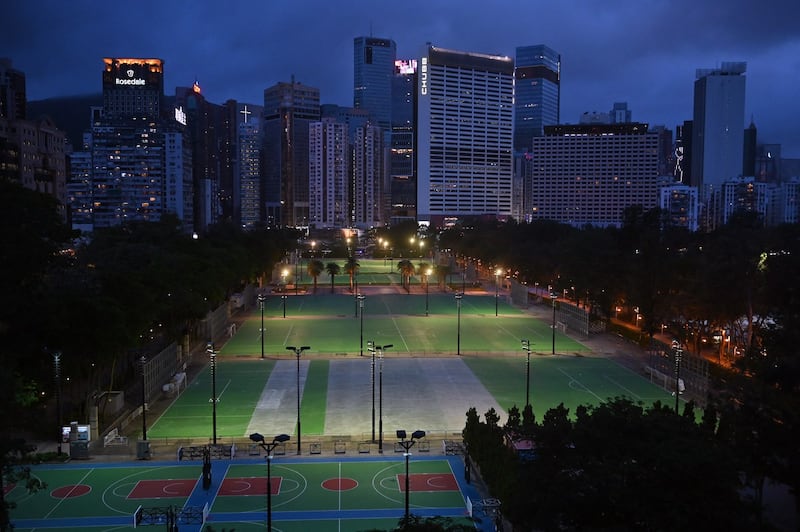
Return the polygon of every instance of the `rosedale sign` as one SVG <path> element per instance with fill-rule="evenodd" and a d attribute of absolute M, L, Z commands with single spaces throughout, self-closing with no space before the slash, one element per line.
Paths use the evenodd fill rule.
<path fill-rule="evenodd" d="M 146 85 L 145 79 L 139 78 L 134 78 L 135 71 L 132 69 L 128 69 L 126 72 L 128 79 L 120 78 L 115 78 L 115 85 L 132 86 L 142 86 Z"/>

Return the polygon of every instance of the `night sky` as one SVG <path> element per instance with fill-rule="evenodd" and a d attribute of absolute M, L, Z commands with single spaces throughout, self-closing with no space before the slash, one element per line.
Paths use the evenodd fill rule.
<path fill-rule="evenodd" d="M 0 56 L 12 58 L 14 67 L 26 73 L 28 100 L 101 92 L 102 57 L 156 57 L 165 60 L 165 94 L 172 95 L 176 86 L 190 86 L 197 78 L 207 99 L 217 104 L 233 98 L 246 103 L 263 104 L 263 89 L 290 78 L 321 89 L 321 102 L 352 106 L 354 36 L 371 35 L 396 40 L 399 58 L 419 57 L 426 42 L 452 49 L 514 56 L 516 46 L 546 44 L 562 54 L 561 123 L 577 123 L 582 112 L 609 112 L 614 102 L 627 101 L 634 120 L 673 128 L 692 117 L 693 84 L 696 68 L 714 68 L 727 61 L 747 61 L 745 127 L 753 119 L 759 131 L 759 142 L 783 144 L 783 156 L 800 158 L 800 104 L 796 95 L 800 84 L 800 3 L 796 0 L 555 0 L 406 0 L 395 2 L 380 0 L 200 0 L 113 0 L 7 0 L 0 26 Z"/>

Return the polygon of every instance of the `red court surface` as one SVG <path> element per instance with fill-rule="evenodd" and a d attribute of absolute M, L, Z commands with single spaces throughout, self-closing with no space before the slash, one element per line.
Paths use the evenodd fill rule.
<path fill-rule="evenodd" d="M 321 484 L 322 488 L 331 491 L 348 491 L 354 489 L 358 486 L 358 482 L 356 480 L 348 478 L 333 478 L 325 480 Z"/>
<path fill-rule="evenodd" d="M 92 488 L 87 485 L 80 484 L 78 485 L 72 485 L 62 486 L 51 491 L 50 496 L 57 499 L 63 499 L 77 497 L 90 493 Z"/>
<path fill-rule="evenodd" d="M 173 479 L 169 480 L 140 480 L 129 494 L 127 499 L 153 499 L 183 497 L 188 497 L 192 492 L 197 482 L 197 479 Z"/>
<path fill-rule="evenodd" d="M 409 475 L 409 492 L 459 491 L 459 488 L 456 479 L 452 474 L 446 474 L 437 473 L 433 474 L 413 474 Z M 406 478 L 404 474 L 398 474 L 397 477 L 401 492 L 405 492 L 405 482 Z"/>
<path fill-rule="evenodd" d="M 239 478 L 225 478 L 222 483 L 218 492 L 218 496 L 233 496 L 266 495 L 267 491 L 267 479 L 263 477 L 243 477 Z M 271 477 L 271 495 L 279 495 L 282 477 Z"/>

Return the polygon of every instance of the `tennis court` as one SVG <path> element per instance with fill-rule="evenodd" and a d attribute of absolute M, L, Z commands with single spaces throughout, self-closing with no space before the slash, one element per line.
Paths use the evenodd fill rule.
<path fill-rule="evenodd" d="M 181 531 L 200 530 L 203 522 L 219 530 L 263 530 L 266 519 L 267 483 L 264 457 L 242 460 L 212 462 L 212 482 L 207 490 L 202 488 L 200 463 L 160 463 L 36 466 L 32 473 L 48 484 L 48 488 L 30 496 L 19 486 L 9 486 L 7 497 L 18 505 L 11 515 L 18 531 L 49 529 L 64 531 L 93 530 L 133 530 L 135 512 L 141 507 L 144 518 L 140 525 L 154 524 L 158 515 L 176 512 Z M 403 515 L 406 495 L 405 461 L 403 453 L 393 453 L 378 457 L 330 461 L 277 456 L 272 459 L 270 477 L 273 528 L 284 531 L 353 531 L 374 528 L 392 530 Z M 412 447 L 412 455 L 409 459 L 409 512 L 421 516 L 444 516 L 469 522 L 465 497 L 477 500 L 477 491 L 463 480 L 463 462 L 456 456 L 428 456 Z"/>

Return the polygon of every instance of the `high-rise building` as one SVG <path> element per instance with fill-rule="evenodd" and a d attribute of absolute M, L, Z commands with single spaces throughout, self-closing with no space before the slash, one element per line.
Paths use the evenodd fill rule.
<path fill-rule="evenodd" d="M 386 219 L 385 213 L 388 209 L 388 194 L 384 194 L 383 171 L 383 136 L 381 128 L 369 123 L 357 129 L 352 140 L 353 152 L 353 190 L 352 197 L 353 215 L 352 226 L 366 230 L 372 227 L 383 225 Z"/>
<path fill-rule="evenodd" d="M 514 145 L 515 151 L 523 153 L 530 150 L 532 138 L 536 136 L 542 136 L 544 126 L 560 124 L 560 81 L 561 57 L 559 53 L 544 45 L 516 47 L 514 121 Z"/>
<path fill-rule="evenodd" d="M 26 119 L 26 109 L 27 105 L 26 92 L 26 81 L 24 72 L 13 68 L 12 61 L 7 58 L 0 58 L 0 119 L 15 120 L 22 120 Z"/>
<path fill-rule="evenodd" d="M 660 189 L 660 196 L 659 207 L 663 212 L 666 220 L 671 226 L 678 227 L 683 227 L 691 231 L 697 231 L 698 227 L 698 195 L 696 187 L 692 187 L 679 183 L 673 183 Z"/>
<path fill-rule="evenodd" d="M 418 180 L 417 219 L 438 227 L 447 224 L 451 219 L 488 216 L 506 218 L 512 213 L 514 64 L 510 57 L 449 50 L 428 44 L 420 60 L 418 78 L 418 142 L 417 146 Z"/>
<path fill-rule="evenodd" d="M 637 204 L 646 210 L 659 206 L 659 190 L 662 184 L 672 182 L 671 176 L 664 179 L 659 174 L 661 153 L 659 149 L 662 133 L 649 131 L 647 123 L 547 126 L 543 137 L 534 137 L 531 158 L 531 181 L 526 218 L 551 220 L 579 227 L 590 225 L 601 227 L 622 225 L 624 209 Z"/>
<path fill-rule="evenodd" d="M 75 154 L 79 172 L 72 174 L 68 188 L 76 203 L 71 206 L 81 220 L 73 219 L 85 229 L 113 226 L 132 221 L 158 221 L 166 213 L 173 213 L 181 219 L 186 233 L 194 230 L 191 137 L 186 131 L 187 117 L 183 109 L 174 109 L 167 113 L 163 106 L 163 62 L 159 59 L 119 58 L 104 58 L 103 85 L 103 108 L 92 111 L 90 132 L 85 143 L 91 158 L 91 171 L 88 177 L 90 197 L 85 196 L 87 178 L 82 170 L 86 157 L 85 153 Z"/>
<path fill-rule="evenodd" d="M 390 39 L 371 37 L 355 37 L 354 42 L 354 107 L 358 109 L 365 109 L 371 113 L 373 121 L 386 132 L 390 131 L 392 107 L 392 82 L 394 75 L 396 52 L 396 43 Z"/>
<path fill-rule="evenodd" d="M 309 226 L 314 229 L 332 229 L 350 227 L 349 207 L 350 201 L 349 192 L 347 156 L 348 152 L 347 129 L 345 124 L 336 122 L 329 117 L 317 122 L 310 123 L 309 136 Z"/>
<path fill-rule="evenodd" d="M 389 195 L 389 223 L 397 223 L 408 220 L 415 220 L 417 211 L 416 206 L 416 167 L 414 153 L 416 138 L 417 59 L 410 60 L 396 60 L 392 86 L 392 118 L 388 165 L 389 169 L 389 183 L 385 190 Z"/>
<path fill-rule="evenodd" d="M 193 180 L 193 209 L 194 231 L 203 233 L 209 226 L 223 220 L 231 220 L 232 214 L 230 183 L 225 189 L 223 177 L 226 168 L 222 156 L 231 142 L 226 136 L 227 130 L 219 126 L 224 112 L 222 107 L 207 101 L 202 92 L 199 82 L 195 81 L 191 87 L 176 87 L 175 92 L 175 104 L 178 111 L 186 114 L 186 128 L 191 147 Z"/>
<path fill-rule="evenodd" d="M 739 177 L 742 171 L 743 159 L 745 109 L 745 80 L 746 62 L 724 62 L 720 68 L 710 69 L 697 69 L 694 87 L 694 101 L 691 185 L 699 187 L 702 203 L 724 182 Z"/>
<path fill-rule="evenodd" d="M 264 143 L 265 203 L 267 223 L 296 227 L 307 227 L 310 221 L 309 208 L 309 125 L 320 120 L 320 96 L 319 89 L 301 84 L 293 80 L 289 83 L 282 82 L 264 90 L 264 123 L 263 127 Z"/>
<path fill-rule="evenodd" d="M 24 187 L 54 196 L 63 206 L 65 199 L 66 170 L 65 135 L 49 117 L 41 117 L 35 120 L 26 120 L 27 112 L 26 87 L 25 75 L 22 71 L 14 69 L 9 59 L 0 59 L 0 178 L 18 183 Z"/>
<path fill-rule="evenodd" d="M 261 106 L 239 103 L 237 107 L 237 133 L 236 140 L 237 156 L 234 164 L 233 189 L 234 205 L 234 218 L 241 227 L 249 229 L 255 227 L 262 219 L 262 205 L 263 177 L 261 151 L 263 141 L 261 133 L 261 116 L 264 110 Z"/>

